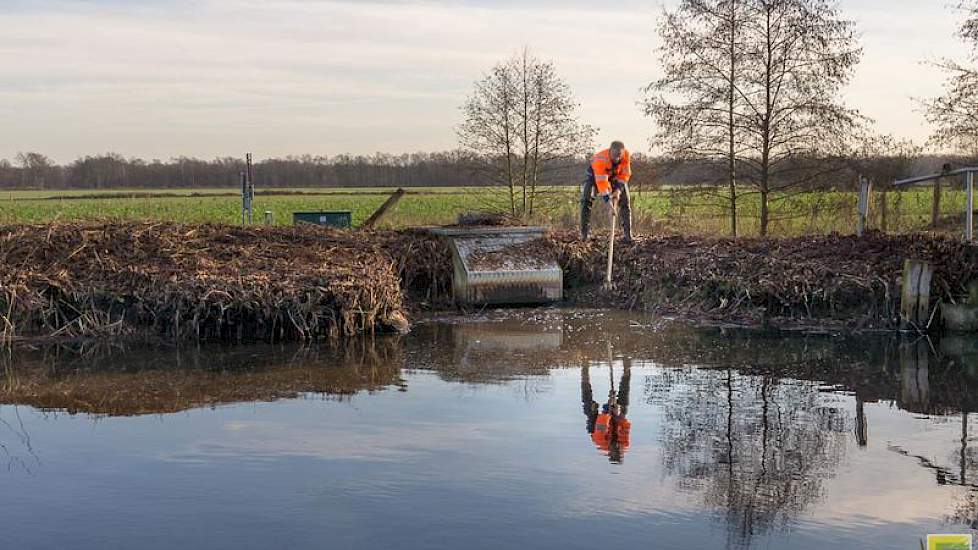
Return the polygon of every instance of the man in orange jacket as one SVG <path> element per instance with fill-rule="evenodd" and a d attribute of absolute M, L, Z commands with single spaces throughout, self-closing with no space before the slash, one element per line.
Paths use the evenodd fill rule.
<path fill-rule="evenodd" d="M 632 243 L 630 198 L 628 190 L 628 183 L 631 177 L 630 154 L 621 141 L 614 141 L 609 148 L 594 155 L 587 172 L 587 177 L 582 186 L 581 203 L 581 234 L 583 241 L 589 237 L 591 211 L 595 193 L 607 204 L 612 208 L 618 207 L 624 236 L 624 242 Z"/>
<path fill-rule="evenodd" d="M 608 456 L 610 462 L 618 464 L 623 463 L 624 455 L 630 445 L 631 422 L 627 417 L 630 391 L 631 359 L 623 359 L 624 369 L 617 394 L 612 387 L 607 403 L 601 406 L 594 400 L 589 373 L 589 368 L 587 364 L 582 367 L 581 376 L 582 402 L 583 410 L 587 420 L 586 429 L 596 447 Z"/>

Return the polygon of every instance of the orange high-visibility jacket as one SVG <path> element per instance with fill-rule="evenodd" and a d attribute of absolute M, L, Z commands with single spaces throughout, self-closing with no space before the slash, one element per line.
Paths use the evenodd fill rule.
<path fill-rule="evenodd" d="M 631 178 L 630 153 L 626 150 L 623 151 L 621 160 L 616 167 L 612 163 L 609 149 L 606 149 L 596 154 L 592 157 L 591 168 L 594 174 L 598 192 L 602 194 L 611 192 L 611 181 L 617 179 L 621 180 L 627 183 Z"/>
<path fill-rule="evenodd" d="M 614 430 L 619 448 L 623 452 L 627 450 L 630 445 L 630 441 L 631 421 L 624 417 L 620 417 L 613 422 L 612 415 L 608 413 L 602 413 L 597 418 L 594 431 L 591 435 L 593 443 L 603 452 L 609 452 L 612 441 L 612 430 Z"/>
<path fill-rule="evenodd" d="M 630 438 L 631 422 L 625 418 L 622 418 L 617 421 L 617 426 L 616 428 L 618 443 L 622 451 L 627 450 L 630 445 Z"/>
<path fill-rule="evenodd" d="M 595 430 L 591 435 L 593 443 L 602 451 L 607 452 L 610 448 L 611 432 L 611 415 L 607 413 L 603 413 L 598 416 L 595 425 Z"/>

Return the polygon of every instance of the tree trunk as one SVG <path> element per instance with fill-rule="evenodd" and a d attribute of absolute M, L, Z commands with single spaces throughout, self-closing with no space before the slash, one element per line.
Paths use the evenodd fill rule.
<path fill-rule="evenodd" d="M 531 189 L 529 209 L 529 214 L 532 215 L 537 191 L 537 185 L 540 167 L 539 168 L 540 145 L 542 126 L 542 120 L 544 105 L 544 93 L 541 77 L 537 75 L 538 80 L 534 85 L 535 95 L 534 136 L 533 155 L 531 169 Z"/>
<path fill-rule="evenodd" d="M 942 190 L 941 190 L 943 178 L 941 176 L 935 180 L 933 193 L 932 214 L 931 229 L 937 229 L 940 223 L 941 201 Z"/>
<path fill-rule="evenodd" d="M 507 110 L 504 113 L 504 136 L 507 167 L 506 169 L 510 200 L 511 215 L 515 216 L 517 215 L 515 182 L 512 159 L 512 138 L 513 132 L 510 123 L 508 107 L 509 103 L 508 99 L 504 99 L 504 104 L 503 108 Z"/>
<path fill-rule="evenodd" d="M 765 237 L 768 235 L 769 218 L 769 193 L 766 188 L 766 183 L 765 187 L 760 190 L 760 198 L 761 202 L 760 207 L 760 236 Z"/>
<path fill-rule="evenodd" d="M 528 52 L 524 49 L 522 61 L 522 86 L 523 108 L 523 149 L 522 186 L 523 195 L 522 212 L 524 218 L 528 212 L 528 200 L 527 193 L 529 169 L 529 145 L 530 141 L 529 132 L 529 104 L 530 98 L 529 94 L 527 58 Z"/>
<path fill-rule="evenodd" d="M 761 184 L 760 195 L 761 199 L 760 212 L 760 235 L 765 238 L 768 234 L 769 218 L 770 217 L 769 206 L 771 161 L 772 117 L 773 109 L 772 100 L 773 84 L 772 79 L 774 67 L 773 54 L 771 12 L 768 8 L 766 15 L 766 54 L 764 70 L 765 111 L 761 125 L 761 137 L 762 141 L 761 156 Z"/>
<path fill-rule="evenodd" d="M 516 194 L 512 160 L 512 155 L 509 144 L 507 142 L 507 169 L 508 185 L 510 198 L 511 214 L 515 217 L 517 213 L 516 202 Z"/>
<path fill-rule="evenodd" d="M 737 198 L 735 150 L 735 123 L 734 119 L 735 99 L 736 55 L 736 0 L 730 0 L 730 46 L 729 50 L 730 62 L 728 106 L 729 110 L 728 115 L 729 150 L 728 154 L 729 168 L 730 214 L 731 234 L 735 238 L 738 234 L 737 205 Z"/>
<path fill-rule="evenodd" d="M 879 196 L 880 226 L 882 232 L 885 233 L 888 231 L 888 195 L 885 189 L 881 191 Z"/>

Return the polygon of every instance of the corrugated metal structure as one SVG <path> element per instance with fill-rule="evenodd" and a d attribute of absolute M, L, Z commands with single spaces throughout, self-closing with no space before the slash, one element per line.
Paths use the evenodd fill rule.
<path fill-rule="evenodd" d="M 483 266 L 472 261 L 476 255 L 514 249 L 521 243 L 525 243 L 544 237 L 546 229 L 538 227 L 461 227 L 431 229 L 433 233 L 448 238 L 452 249 L 453 265 L 453 297 L 459 305 L 507 305 L 552 303 L 563 299 L 563 273 L 556 261 L 537 258 L 521 257 L 517 254 L 509 254 L 500 258 L 497 265 Z"/>

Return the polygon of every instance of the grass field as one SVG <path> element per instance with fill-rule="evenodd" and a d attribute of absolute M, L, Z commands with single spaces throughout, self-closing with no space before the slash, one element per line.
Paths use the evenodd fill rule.
<path fill-rule="evenodd" d="M 240 199 L 235 188 L 220 189 L 126 190 L 42 190 L 0 192 L 0 223 L 31 223 L 57 220 L 114 219 L 162 220 L 188 222 L 240 223 Z M 639 231 L 727 234 L 729 225 L 722 201 L 707 191 L 682 189 L 633 190 L 635 224 Z M 792 235 L 854 232 L 856 224 L 856 193 L 831 191 L 776 196 L 772 204 L 773 215 L 770 230 L 772 235 Z M 260 189 L 254 207 L 256 222 L 262 222 L 265 211 L 271 211 L 276 224 L 291 224 L 293 211 L 351 210 L 354 226 L 359 225 L 381 204 L 392 189 L 378 188 L 342 189 Z M 454 223 L 460 213 L 483 210 L 488 206 L 502 203 L 499 190 L 480 188 L 411 188 L 380 226 L 389 228 Z M 912 231 L 927 228 L 931 218 L 932 190 L 927 187 L 886 194 L 886 224 L 889 231 Z M 557 189 L 546 200 L 548 214 L 539 216 L 534 221 L 572 228 L 577 222 L 578 198 L 576 188 Z M 962 231 L 965 194 L 958 190 L 946 190 L 943 197 L 941 213 L 946 231 L 953 233 Z M 746 195 L 739 206 L 741 235 L 758 234 L 758 195 Z M 874 193 L 869 227 L 881 228 L 883 224 L 882 194 Z M 602 218 L 595 216 L 595 225 L 600 224 Z"/>

